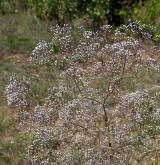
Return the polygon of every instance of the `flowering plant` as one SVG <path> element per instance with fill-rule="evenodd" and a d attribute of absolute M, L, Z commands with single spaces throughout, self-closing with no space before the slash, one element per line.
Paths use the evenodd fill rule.
<path fill-rule="evenodd" d="M 54 81 L 48 85 L 47 91 L 41 104 L 33 105 L 31 94 L 33 96 L 31 79 L 21 78 L 17 75 L 13 74 L 10 79 L 5 92 L 7 97 L 8 105 L 16 108 L 20 118 L 22 126 L 32 132 L 34 137 L 32 143 L 28 146 L 26 156 L 26 161 L 32 164 L 60 164 L 64 165 L 73 164 L 82 164 L 89 165 L 100 164 L 104 165 L 117 164 L 130 164 L 134 162 L 141 163 L 144 159 L 157 158 L 160 154 L 160 86 L 158 86 L 160 66 L 158 62 L 159 54 L 159 48 L 153 46 L 150 33 L 143 31 L 144 25 L 142 26 L 137 22 L 122 26 L 115 30 L 111 26 L 105 25 L 101 27 L 98 31 L 91 31 L 87 30 L 83 27 L 73 28 L 66 25 L 62 27 L 58 26 L 52 28 L 53 38 L 51 42 L 42 41 L 36 46 L 31 55 L 28 62 L 41 68 L 43 67 L 52 73 L 49 75 L 56 75 Z M 152 85 L 148 86 L 147 81 L 152 81 Z M 152 78 L 154 74 L 157 78 Z M 145 47 L 149 46 L 149 50 Z M 131 80 L 127 80 L 131 77 Z"/>

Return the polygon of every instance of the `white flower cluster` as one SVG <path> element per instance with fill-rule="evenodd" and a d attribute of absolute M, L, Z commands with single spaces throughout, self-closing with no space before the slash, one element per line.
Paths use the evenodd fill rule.
<path fill-rule="evenodd" d="M 47 110 L 44 106 L 39 106 L 39 105 L 35 107 L 35 109 L 33 117 L 33 122 L 36 124 L 40 124 L 43 125 L 41 124 L 45 125 L 46 122 L 47 124 L 50 120 L 50 117 Z"/>
<path fill-rule="evenodd" d="M 89 59 L 94 57 L 98 51 L 102 42 L 101 37 L 100 38 L 99 33 L 94 33 L 91 31 L 85 31 L 84 30 L 83 35 L 78 44 L 75 48 L 72 53 L 72 55 L 69 59 L 72 61 L 85 62 L 89 60 Z"/>
<path fill-rule="evenodd" d="M 31 57 L 30 55 L 29 62 L 32 63 L 42 65 L 48 63 L 50 61 L 52 53 L 53 53 L 51 49 L 50 50 L 49 45 L 46 41 L 43 41 L 39 42 L 32 52 Z"/>
<path fill-rule="evenodd" d="M 134 106 L 139 103 L 141 103 L 145 101 L 148 97 L 148 93 L 146 89 L 145 91 L 138 91 L 124 95 L 123 97 L 122 95 L 119 103 L 119 110 L 120 110 L 124 111 L 126 106 L 127 109 L 128 107 L 133 105 L 134 103 Z"/>
<path fill-rule="evenodd" d="M 148 58 L 147 59 L 147 63 L 150 68 L 156 70 L 154 71 L 160 72 L 160 63 L 159 63 L 154 59 L 150 57 Z"/>
<path fill-rule="evenodd" d="M 99 43 L 93 43 L 95 42 L 87 43 L 83 42 L 79 44 L 73 53 L 73 54 L 71 58 L 72 61 L 80 61 L 84 62 L 86 61 L 91 57 L 95 55 L 96 51 L 99 47 Z"/>
<path fill-rule="evenodd" d="M 25 80 L 21 79 L 18 75 L 14 74 L 10 76 L 9 84 L 7 85 L 5 89 L 5 93 L 7 98 L 8 105 L 11 107 L 14 107 L 18 109 L 24 109 L 26 108 L 28 104 L 26 99 L 26 95 L 28 92 L 28 82 Z"/>
<path fill-rule="evenodd" d="M 72 40 L 72 36 L 71 34 L 72 30 L 71 32 L 72 28 L 67 24 L 64 24 L 61 28 L 59 25 L 55 25 L 57 26 L 51 28 L 51 30 L 53 33 L 53 37 L 52 42 L 57 43 L 60 45 L 61 51 L 66 51 L 68 50 Z"/>

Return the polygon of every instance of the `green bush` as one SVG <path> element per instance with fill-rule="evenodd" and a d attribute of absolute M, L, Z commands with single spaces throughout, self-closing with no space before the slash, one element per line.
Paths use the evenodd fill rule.
<path fill-rule="evenodd" d="M 55 18 L 61 21 L 68 20 L 75 18 L 77 16 L 77 12 L 78 2 L 77 0 L 58 0 L 60 1 L 54 0 L 28 0 L 28 4 L 30 9 L 37 14 L 40 18 L 45 19 L 51 19 Z"/>
<path fill-rule="evenodd" d="M 45 19 L 51 19 L 55 18 L 59 20 L 60 22 L 64 22 L 70 20 L 72 20 L 78 17 L 82 18 L 85 16 L 90 21 L 95 24 L 96 23 L 97 24 L 104 23 L 105 20 L 108 20 L 109 24 L 112 24 L 119 25 L 124 22 L 129 15 L 128 11 L 132 11 L 133 6 L 137 4 L 140 0 L 132 1 L 134 0 L 128 0 L 130 1 L 124 0 L 118 0 L 120 1 L 114 0 L 107 0 L 109 1 L 103 0 L 58 0 L 60 1 L 54 0 L 28 0 L 28 5 L 30 10 L 36 13 L 40 18 Z"/>
<path fill-rule="evenodd" d="M 138 19 L 144 22 L 146 22 L 160 24 L 160 1 L 158 0 L 148 0 L 147 2 L 143 4 L 139 4 L 139 6 L 137 6 L 134 8 L 133 15 L 132 13 L 133 18 Z"/>
<path fill-rule="evenodd" d="M 106 21 L 110 24 L 118 26 L 123 23 L 124 23 L 130 18 L 136 19 L 140 19 L 146 21 L 157 21 L 158 16 L 160 15 L 160 0 L 57 0 L 5 0 L 1 0 L 0 5 L 0 10 L 2 14 L 8 13 L 12 13 L 22 11 L 29 11 L 36 14 L 40 18 L 44 20 L 56 20 L 61 23 L 62 23 L 74 20 L 78 18 L 85 18 L 87 22 L 93 23 L 94 25 L 98 25 Z"/>

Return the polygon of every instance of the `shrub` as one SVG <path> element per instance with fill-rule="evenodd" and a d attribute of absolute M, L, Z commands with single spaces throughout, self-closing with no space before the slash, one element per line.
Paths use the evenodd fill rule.
<path fill-rule="evenodd" d="M 41 41 L 34 49 L 31 56 L 28 61 L 41 69 L 47 69 L 50 74 L 55 76 L 54 81 L 46 79 L 48 83 L 48 89 L 44 95 L 43 101 L 36 105 L 32 100 L 36 94 L 31 90 L 33 77 L 29 80 L 24 74 L 22 78 L 15 74 L 11 76 L 9 83 L 6 87 L 6 95 L 9 106 L 16 108 L 22 127 L 32 132 L 33 136 L 33 142 L 27 147 L 26 160 L 32 164 L 62 164 L 66 165 L 71 164 L 109 164 L 131 164 L 134 162 L 141 164 L 144 160 L 148 160 L 152 158 L 157 159 L 160 152 L 160 133 L 160 108 L 160 86 L 156 85 L 159 80 L 160 65 L 158 61 L 158 55 L 159 49 L 153 45 L 150 32 L 145 30 L 146 26 L 142 25 L 138 22 L 131 22 L 127 25 L 124 25 L 115 30 L 109 25 L 102 26 L 99 31 L 94 32 L 86 29 L 83 27 L 73 28 L 67 25 L 62 27 L 58 26 L 52 28 L 53 38 L 51 42 Z M 128 77 L 134 77 L 135 85 L 129 92 L 128 87 L 124 88 L 130 81 L 126 82 Z M 53 45 L 57 45 L 59 49 L 55 51 Z M 64 60 L 64 68 L 59 67 Z M 157 77 L 152 78 L 153 75 Z"/>
<path fill-rule="evenodd" d="M 46 1 L 38 0 L 28 0 L 28 4 L 30 9 L 36 13 L 40 18 L 45 19 L 58 19 L 58 21 L 62 23 L 73 20 L 76 18 L 82 18 L 82 20 L 85 16 L 87 22 L 94 24 L 94 26 L 98 26 L 106 21 L 110 24 L 112 24 L 118 26 L 126 21 L 130 16 L 132 12 L 134 6 L 135 6 L 141 1 L 139 0 L 118 0 L 120 1 L 114 0 L 107 0 L 109 1 L 101 0 L 88 0 L 90 1 L 82 0 L 58 0 L 60 1 L 54 0 L 44 0 Z"/>

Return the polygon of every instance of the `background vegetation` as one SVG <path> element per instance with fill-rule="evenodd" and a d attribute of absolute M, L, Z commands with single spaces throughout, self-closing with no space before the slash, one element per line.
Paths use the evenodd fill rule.
<path fill-rule="evenodd" d="M 48 37 L 47 35 L 48 27 L 56 23 L 62 24 L 65 23 L 69 23 L 73 25 L 84 25 L 91 26 L 95 29 L 102 24 L 107 23 L 111 25 L 118 26 L 122 24 L 127 23 L 129 19 L 135 20 L 139 20 L 144 23 L 151 23 L 160 28 L 160 0 L 58 0 L 60 1 L 54 0 L 0 0 L 0 24 L 1 22 L 0 31 L 1 53 L 10 52 L 17 53 L 15 52 L 29 53 L 37 41 Z"/>
<path fill-rule="evenodd" d="M 101 23 L 107 22 L 110 24 L 118 26 L 119 25 L 126 22 L 128 18 L 132 18 L 139 19 L 145 21 L 149 21 L 159 23 L 159 18 L 160 12 L 159 10 L 160 4 L 159 0 L 58 0 L 60 1 L 54 0 L 1 0 L 0 4 L 1 12 L 3 15 L 8 13 L 11 14 L 19 12 L 30 12 L 36 14 L 40 18 L 44 20 L 51 20 L 55 19 L 62 23 L 64 22 L 73 20 L 85 17 L 86 20 L 96 24 Z"/>

